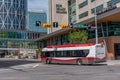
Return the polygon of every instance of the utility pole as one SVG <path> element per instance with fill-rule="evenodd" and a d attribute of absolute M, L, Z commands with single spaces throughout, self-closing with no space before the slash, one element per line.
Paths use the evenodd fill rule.
<path fill-rule="evenodd" d="M 94 3 L 95 6 L 94 10 L 95 22 L 95 28 L 96 26 L 95 30 L 96 40 L 96 44 L 98 44 L 98 31 L 97 27 L 98 29 L 97 22 L 97 14 L 96 5 L 96 1 L 98 0 L 95 0 Z"/>

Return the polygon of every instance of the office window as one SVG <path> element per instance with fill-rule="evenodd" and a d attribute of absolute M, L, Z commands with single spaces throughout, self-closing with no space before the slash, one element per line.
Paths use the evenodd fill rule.
<path fill-rule="evenodd" d="M 80 4 L 79 5 L 79 9 L 82 8 L 88 4 L 88 0 L 86 0 Z"/>
<path fill-rule="evenodd" d="M 87 16 L 88 16 L 88 11 L 85 12 L 79 15 L 79 19 L 83 18 Z"/>
<path fill-rule="evenodd" d="M 91 2 L 94 2 L 96 0 L 91 0 Z"/>
<path fill-rule="evenodd" d="M 96 11 L 98 14 L 98 12 L 103 10 L 103 5 L 98 6 L 96 7 Z M 94 8 L 92 9 L 91 10 L 92 15 L 93 14 L 95 10 L 95 8 Z"/>
<path fill-rule="evenodd" d="M 120 3 L 120 0 L 111 0 L 107 2 L 107 6 L 110 7 L 116 5 L 118 3 Z"/>

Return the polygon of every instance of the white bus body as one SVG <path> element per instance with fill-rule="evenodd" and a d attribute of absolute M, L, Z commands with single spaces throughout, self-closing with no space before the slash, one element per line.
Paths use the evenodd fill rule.
<path fill-rule="evenodd" d="M 101 44 L 91 45 L 93 44 L 69 44 L 67 45 L 50 46 L 42 49 L 42 54 L 41 58 L 42 62 L 44 62 L 48 64 L 49 63 L 76 63 L 80 65 L 81 64 L 93 64 L 93 63 L 106 61 L 106 55 L 105 46 Z"/>

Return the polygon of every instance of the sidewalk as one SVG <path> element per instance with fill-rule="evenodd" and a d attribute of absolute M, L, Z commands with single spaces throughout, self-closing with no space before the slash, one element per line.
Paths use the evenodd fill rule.
<path fill-rule="evenodd" d="M 107 60 L 107 62 L 104 62 L 108 65 L 120 65 L 120 60 Z"/>

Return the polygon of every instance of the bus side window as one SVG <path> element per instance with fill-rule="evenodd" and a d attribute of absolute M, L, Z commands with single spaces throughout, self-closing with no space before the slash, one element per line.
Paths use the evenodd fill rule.
<path fill-rule="evenodd" d="M 69 54 L 70 54 L 70 57 L 73 57 L 73 51 L 71 50 Z"/>
<path fill-rule="evenodd" d="M 71 51 L 66 51 L 66 57 L 71 57 Z"/>
<path fill-rule="evenodd" d="M 89 53 L 89 50 L 83 50 L 83 53 L 85 54 L 85 58 Z"/>
<path fill-rule="evenodd" d="M 57 57 L 61 57 L 60 52 L 61 51 L 57 51 L 55 56 Z"/>
<path fill-rule="evenodd" d="M 46 52 L 46 57 L 50 57 L 50 53 L 49 55 L 50 52 Z"/>
<path fill-rule="evenodd" d="M 50 57 L 53 57 L 53 52 L 49 52 Z"/>
<path fill-rule="evenodd" d="M 85 57 L 85 52 L 84 54 L 83 50 L 81 50 L 81 57 Z"/>

